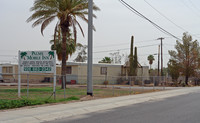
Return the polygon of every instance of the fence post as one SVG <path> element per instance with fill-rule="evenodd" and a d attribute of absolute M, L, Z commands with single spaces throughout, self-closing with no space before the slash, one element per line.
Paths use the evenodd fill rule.
<path fill-rule="evenodd" d="M 140 80 L 142 81 L 142 86 L 144 92 L 144 82 L 141 76 Z"/>
<path fill-rule="evenodd" d="M 53 79 L 54 83 L 53 81 L 53 90 L 54 100 L 56 100 L 56 77 L 57 79 L 55 72 L 54 74 L 53 77 L 54 75 Z"/>
<path fill-rule="evenodd" d="M 113 96 L 114 96 L 114 84 L 112 88 L 113 88 L 112 91 L 113 89 Z"/>
<path fill-rule="evenodd" d="M 65 90 L 66 86 L 66 80 L 65 82 L 66 78 L 63 77 L 65 76 L 62 76 L 64 84 L 64 100 L 66 97 L 66 88 Z"/>
<path fill-rule="evenodd" d="M 155 76 L 153 76 L 153 90 L 155 90 Z"/>
<path fill-rule="evenodd" d="M 29 74 L 27 74 L 27 98 L 29 98 Z"/>

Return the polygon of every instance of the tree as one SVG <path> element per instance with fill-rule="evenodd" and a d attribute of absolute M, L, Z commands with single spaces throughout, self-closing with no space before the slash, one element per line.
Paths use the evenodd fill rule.
<path fill-rule="evenodd" d="M 112 61 L 110 57 L 105 57 L 100 61 L 98 62 L 100 63 L 111 63 Z"/>
<path fill-rule="evenodd" d="M 121 56 L 119 51 L 117 51 L 117 52 L 111 53 L 110 53 L 112 61 L 114 64 L 121 64 L 121 60 L 123 56 L 123 53 Z"/>
<path fill-rule="evenodd" d="M 131 45 L 130 49 L 129 62 L 130 71 L 129 72 L 129 76 L 134 76 L 134 69 L 133 65 L 134 59 L 133 52 L 133 48 L 134 38 L 132 35 L 131 40 Z"/>
<path fill-rule="evenodd" d="M 73 29 L 74 41 L 76 45 L 76 41 L 77 33 L 76 26 L 78 25 L 84 37 L 84 35 L 83 30 L 77 19 L 77 17 L 78 17 L 87 23 L 88 22 L 88 18 L 87 20 L 86 15 L 88 15 L 88 0 L 35 0 L 33 7 L 29 10 L 35 12 L 27 19 L 27 23 L 28 22 L 35 20 L 36 20 L 32 25 L 32 27 L 34 27 L 41 24 L 41 32 L 43 36 L 43 31 L 56 17 L 58 20 L 58 21 L 55 27 L 54 36 L 55 38 L 56 32 L 57 30 L 61 30 L 62 38 L 62 50 L 61 48 L 62 56 L 62 72 L 61 72 L 64 82 L 66 78 L 66 60 L 67 53 L 66 55 L 67 46 L 67 42 L 66 44 L 67 38 L 68 37 L 69 37 L 70 28 L 72 28 Z M 93 10 L 101 10 L 95 5 L 93 5 Z M 96 17 L 94 14 L 93 17 Z"/>
<path fill-rule="evenodd" d="M 59 61 L 62 61 L 62 36 L 60 35 L 56 35 L 55 39 L 51 40 L 50 42 L 51 46 L 51 50 L 56 50 L 57 57 Z M 68 60 L 69 56 L 70 56 L 76 51 L 76 47 L 77 47 L 81 45 L 80 43 L 75 44 L 74 39 L 73 39 L 70 37 L 68 37 L 66 43 L 66 60 Z M 55 45 L 56 43 L 56 47 Z"/>
<path fill-rule="evenodd" d="M 183 33 L 182 41 L 181 42 L 177 40 L 176 43 L 175 47 L 176 51 L 172 50 L 169 51 L 170 56 L 171 56 L 170 60 L 174 62 L 178 65 L 180 66 L 180 71 L 176 70 L 178 72 L 182 72 L 185 77 L 185 84 L 188 85 L 188 81 L 189 77 L 194 76 L 196 71 L 199 67 L 200 60 L 199 55 L 200 57 L 200 51 L 199 44 L 197 40 L 193 41 L 192 40 L 192 36 L 187 33 Z"/>
<path fill-rule="evenodd" d="M 77 56 L 74 60 L 74 62 L 85 62 L 87 59 L 87 55 L 86 48 L 87 50 L 87 45 L 79 45 L 76 49 L 79 51 Z"/>
<path fill-rule="evenodd" d="M 174 60 L 170 59 L 168 63 L 168 69 L 169 73 L 172 78 L 172 81 L 176 83 L 174 84 L 177 85 L 177 81 L 179 77 L 180 73 L 179 75 L 180 69 L 180 65 Z"/>
<path fill-rule="evenodd" d="M 57 57 L 59 61 L 62 61 L 62 57 L 63 59 L 62 54 L 62 35 L 57 35 L 54 37 L 56 38 L 50 41 L 51 46 L 51 50 L 56 50 Z M 70 38 L 72 37 L 67 37 L 66 46 L 66 60 L 68 60 L 69 56 L 70 56 L 76 51 L 76 47 L 80 46 L 82 44 L 77 43 L 76 45 L 74 39 Z M 62 82 L 62 84 L 61 88 L 64 88 L 65 86 L 64 82 Z M 62 81 L 62 78 L 61 79 Z"/>
<path fill-rule="evenodd" d="M 153 63 L 154 59 L 155 60 L 153 55 L 149 55 L 147 59 L 149 61 L 150 67 L 150 71 L 152 68 L 151 67 Z"/>

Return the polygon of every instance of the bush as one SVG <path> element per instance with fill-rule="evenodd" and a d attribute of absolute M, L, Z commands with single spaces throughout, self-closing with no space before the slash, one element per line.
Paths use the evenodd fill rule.
<path fill-rule="evenodd" d="M 6 109 L 17 108 L 27 106 L 39 105 L 49 103 L 53 103 L 66 101 L 79 100 L 79 98 L 74 96 L 64 99 L 56 100 L 51 99 L 47 100 L 30 100 L 26 99 L 10 100 L 0 100 L 0 110 L 2 109 Z"/>

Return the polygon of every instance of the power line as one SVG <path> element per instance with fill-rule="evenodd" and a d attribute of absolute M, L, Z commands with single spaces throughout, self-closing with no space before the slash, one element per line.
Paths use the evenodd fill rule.
<path fill-rule="evenodd" d="M 180 26 L 175 23 L 167 17 L 157 9 L 148 2 L 145 0 L 144 0 L 148 5 L 156 11 L 162 16 L 170 22 L 180 29 L 186 32 L 188 31 L 186 30 Z"/>
<path fill-rule="evenodd" d="M 191 10 L 192 13 L 199 17 L 200 17 L 200 16 L 197 12 L 196 14 L 196 10 L 195 12 L 191 7 L 186 4 L 184 0 L 179 0 L 190 10 Z"/>
<path fill-rule="evenodd" d="M 107 45 L 95 46 L 95 48 L 107 47 L 111 46 L 114 47 L 112 46 L 117 46 L 126 45 L 130 43 L 122 43 L 120 44 L 111 44 Z"/>
<path fill-rule="evenodd" d="M 114 43 L 116 44 L 103 45 L 99 46 L 95 46 L 95 48 L 106 47 L 113 46 L 111 47 L 115 46 L 118 46 L 130 44 L 131 43 L 124 43 L 118 44 Z M 155 39 L 151 39 L 153 40 L 147 40 L 135 42 L 136 44 L 139 43 L 147 42 L 158 41 Z"/>
<path fill-rule="evenodd" d="M 157 56 L 157 53 L 151 53 L 147 54 L 138 54 L 138 56 L 147 56 L 152 54 L 156 54 Z M 163 54 L 163 56 L 168 55 L 170 54 Z"/>
<path fill-rule="evenodd" d="M 163 44 L 166 45 L 170 46 L 174 46 L 176 45 L 170 44 Z"/>
<path fill-rule="evenodd" d="M 199 12 L 200 10 L 192 1 L 193 0 L 188 0 L 194 8 L 196 8 Z"/>
<path fill-rule="evenodd" d="M 105 45 L 95 46 L 95 48 L 108 47 L 113 46 L 111 47 L 115 46 L 118 46 L 130 44 L 131 43 L 124 43 L 116 44 L 117 43 L 113 44 Z M 158 40 L 156 39 L 149 40 L 151 39 L 147 40 L 139 41 L 135 42 L 135 44 L 147 42 L 151 42 L 156 41 Z M 196 36 L 199 36 L 197 35 L 200 35 L 200 34 L 199 34 L 194 34 L 190 36 L 195 36 L 195 37 L 200 38 Z M 173 37 L 162 37 L 166 39 L 169 38 L 175 38 Z M 179 37 L 183 37 L 181 36 L 176 36 Z M 76 54 L 76 53 L 75 52 L 75 54 Z"/>
<path fill-rule="evenodd" d="M 179 40 L 181 40 L 181 39 L 172 34 L 161 27 L 157 24 L 152 21 L 142 14 L 127 3 L 125 1 L 121 0 L 119 0 L 123 5 L 137 15 L 142 18 L 148 21 L 149 22 L 155 27 L 162 32 L 175 38 Z"/>
<path fill-rule="evenodd" d="M 109 52 L 118 51 L 125 50 L 129 50 L 131 48 L 125 48 L 121 49 L 111 50 L 97 51 L 92 53 L 100 53 Z M 139 46 L 136 48 L 142 48 L 146 47 L 157 46 L 159 44 L 153 44 L 151 45 Z"/>
<path fill-rule="evenodd" d="M 200 37 L 198 37 L 200 34 L 191 34 L 191 36 L 195 36 L 196 38 L 200 38 Z M 174 38 L 172 37 L 163 37 L 166 38 Z M 183 36 L 176 36 L 181 38 Z"/>

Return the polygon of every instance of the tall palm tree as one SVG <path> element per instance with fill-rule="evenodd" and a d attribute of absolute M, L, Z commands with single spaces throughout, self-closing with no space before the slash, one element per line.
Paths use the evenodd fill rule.
<path fill-rule="evenodd" d="M 67 37 L 69 37 L 70 28 L 74 29 L 73 30 L 75 45 L 76 43 L 76 35 L 77 33 L 76 28 L 77 24 L 83 35 L 84 36 L 83 30 L 77 19 L 77 17 L 78 17 L 87 23 L 88 22 L 88 18 L 87 20 L 86 15 L 88 15 L 88 0 L 35 0 L 33 7 L 29 10 L 35 12 L 27 19 L 27 23 L 28 22 L 35 20 L 35 22 L 31 25 L 34 27 L 41 24 L 41 32 L 43 36 L 43 31 L 56 17 L 58 20 L 58 21 L 55 27 L 55 31 L 54 38 L 56 34 L 56 31 L 60 29 L 61 30 L 62 38 L 62 71 L 61 73 L 63 77 L 63 78 L 65 82 L 66 72 L 66 55 L 67 57 L 66 51 L 67 45 L 66 40 L 67 42 Z M 101 10 L 95 5 L 93 5 L 93 10 Z M 94 15 L 92 16 L 96 18 L 96 16 Z"/>
<path fill-rule="evenodd" d="M 149 55 L 147 59 L 149 61 L 150 67 L 150 71 L 151 69 L 151 65 L 152 65 L 154 60 L 155 60 L 153 55 Z"/>

